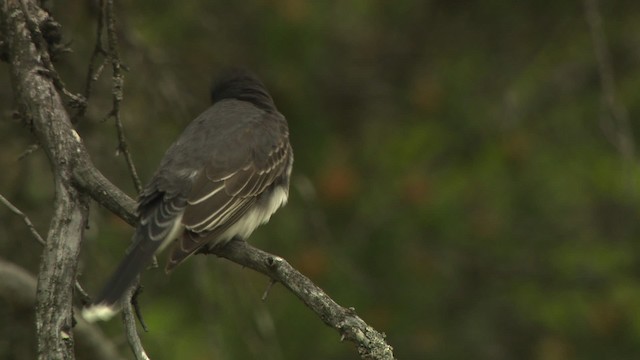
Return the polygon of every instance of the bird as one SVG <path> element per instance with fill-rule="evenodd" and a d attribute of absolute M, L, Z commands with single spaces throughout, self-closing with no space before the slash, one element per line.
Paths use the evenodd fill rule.
<path fill-rule="evenodd" d="M 199 252 L 204 253 L 233 239 L 246 240 L 258 226 L 267 222 L 276 211 L 287 203 L 293 159 L 287 120 L 278 110 L 264 84 L 251 72 L 245 69 L 229 69 L 218 77 L 211 90 L 211 106 L 191 122 L 166 152 L 153 176 L 140 193 L 137 206 L 138 222 L 131 244 L 122 260 L 94 301 L 82 310 L 82 316 L 86 321 L 108 320 L 121 309 L 124 294 L 144 269 L 149 266 L 154 255 L 171 246 L 165 269 L 167 274 L 192 255 Z"/>

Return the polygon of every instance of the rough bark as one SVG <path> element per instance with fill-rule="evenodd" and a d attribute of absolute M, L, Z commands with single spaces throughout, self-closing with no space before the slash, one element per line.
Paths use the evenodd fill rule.
<path fill-rule="evenodd" d="M 344 308 L 338 304 L 309 279 L 294 268 L 283 258 L 268 253 L 254 247 L 244 241 L 235 240 L 225 246 L 214 249 L 212 253 L 259 272 L 282 284 L 298 297 L 309 308 L 317 314 L 324 323 L 340 332 L 343 339 L 354 342 L 362 359 L 380 359 L 389 360 L 394 359 L 392 347 L 386 343 L 385 336 L 367 324 L 358 316 L 353 308 Z"/>
<path fill-rule="evenodd" d="M 54 177 L 55 190 L 54 211 L 41 260 L 38 278 L 36 301 L 36 328 L 39 359 L 73 359 L 73 335 L 71 331 L 73 319 L 72 302 L 73 290 L 80 247 L 88 213 L 89 197 L 75 188 L 72 183 L 73 169 L 80 155 L 86 153 L 79 137 L 70 124 L 68 114 L 43 62 L 43 51 L 37 48 L 32 24 L 47 15 L 33 4 L 14 0 L 6 0 L 2 6 L 2 12 L 9 58 L 12 85 L 21 117 L 30 124 L 33 133 L 48 157 Z M 25 14 L 25 9 L 33 15 Z"/>

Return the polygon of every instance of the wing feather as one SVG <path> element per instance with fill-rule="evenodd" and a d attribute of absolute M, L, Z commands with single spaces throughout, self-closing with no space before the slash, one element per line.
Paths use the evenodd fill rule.
<path fill-rule="evenodd" d="M 204 201 L 205 201 L 219 192 L 224 189 L 224 184 L 218 182 L 215 184 L 219 186 L 213 187 L 210 191 L 204 194 L 196 194 L 192 195 L 192 200 L 188 201 L 189 205 L 196 205 Z"/>
<path fill-rule="evenodd" d="M 165 270 L 169 272 L 191 255 L 195 253 L 199 250 L 211 239 L 215 239 L 221 235 L 238 220 L 247 213 L 247 212 L 255 202 L 255 197 L 245 202 L 243 202 L 236 212 L 230 214 L 229 221 L 210 231 L 202 233 L 197 233 L 190 231 L 185 231 L 183 234 L 181 239 L 170 254 L 166 266 Z"/>
<path fill-rule="evenodd" d="M 259 159 L 252 153 L 246 163 L 238 167 L 237 171 L 227 171 L 229 175 L 216 178 L 206 175 L 216 173 L 225 173 L 216 169 L 206 168 L 195 182 L 192 193 L 198 195 L 189 198 L 182 220 L 187 233 L 171 253 L 167 269 L 172 268 L 203 246 L 207 243 L 227 239 L 218 239 L 224 232 L 247 212 L 255 202 L 258 196 L 274 183 L 277 178 L 286 172 L 288 140 L 286 137 L 273 149 L 267 155 L 266 159 Z"/>

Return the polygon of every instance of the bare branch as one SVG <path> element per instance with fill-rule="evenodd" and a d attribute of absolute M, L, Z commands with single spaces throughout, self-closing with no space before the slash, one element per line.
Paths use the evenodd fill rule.
<path fill-rule="evenodd" d="M 132 226 L 137 226 L 136 202 L 112 183 L 99 171 L 95 167 L 90 160 L 87 154 L 82 154 L 87 156 L 81 156 L 74 171 L 74 183 L 101 205 L 109 210 Z"/>
<path fill-rule="evenodd" d="M 36 31 L 37 25 L 33 19 L 42 19 L 47 15 L 31 1 L 5 0 L 2 4 L 2 21 L 7 27 L 7 43 L 9 51 L 12 86 L 15 91 L 18 106 L 23 118 L 30 120 L 33 132 L 47 155 L 54 174 L 55 192 L 54 209 L 38 275 L 36 302 L 36 328 L 39 358 L 56 359 L 70 359 L 74 358 L 72 327 L 73 323 L 72 312 L 73 281 L 68 279 L 75 279 L 80 246 L 87 219 L 89 198 L 72 186 L 71 179 L 76 160 L 86 153 L 80 138 L 70 124 L 68 115 L 56 89 L 54 71 L 44 48 L 36 45 L 41 35 Z M 43 77 L 42 68 L 47 68 L 48 72 Z M 32 18 L 29 11 L 37 13 Z"/>
<path fill-rule="evenodd" d="M 47 245 L 45 241 L 35 228 L 29 217 L 20 210 L 3 196 L 0 193 L 0 201 L 8 207 L 12 212 L 21 217 L 34 237 L 42 246 Z M 89 297 L 86 292 L 78 281 L 76 279 L 75 284 L 75 289 L 86 301 Z"/>
<path fill-rule="evenodd" d="M 125 138 L 123 125 L 120 114 L 120 105 L 123 99 L 123 92 L 124 76 L 121 71 L 122 65 L 119 57 L 117 35 L 115 25 L 115 16 L 113 6 L 113 0 L 106 0 L 106 15 L 107 27 L 108 51 L 112 66 L 113 77 L 112 81 L 113 85 L 112 91 L 113 97 L 112 109 L 109 116 L 114 118 L 117 131 L 118 141 L 118 153 L 123 154 L 128 167 L 131 174 L 135 189 L 139 194 L 142 190 L 142 186 Z"/>
<path fill-rule="evenodd" d="M 33 144 L 31 145 L 30 145 L 18 156 L 18 160 L 22 160 L 30 155 L 39 149 L 39 144 Z"/>
<path fill-rule="evenodd" d="M 41 245 L 45 246 L 45 241 L 38 232 L 35 228 L 33 224 L 30 220 L 29 217 L 16 207 L 3 196 L 0 193 L 0 201 L 6 206 L 15 214 L 21 217 L 31 233 L 34 237 Z"/>
<path fill-rule="evenodd" d="M 380 333 L 370 326 L 357 316 L 354 309 L 348 309 L 339 305 L 310 280 L 295 269 L 285 259 L 260 250 L 241 240 L 234 240 L 223 246 L 212 249 L 210 253 L 226 258 L 236 263 L 262 273 L 283 284 L 319 316 L 324 323 L 340 332 L 343 338 L 356 344 L 360 355 L 362 359 L 394 359 L 392 348 L 385 342 L 385 335 Z"/>
<path fill-rule="evenodd" d="M 262 297 L 261 298 L 262 301 L 266 301 L 267 298 L 270 292 L 273 287 L 277 282 L 276 280 L 272 279 L 271 279 L 268 284 L 267 287 L 263 293 Z"/>
<path fill-rule="evenodd" d="M 129 301 L 125 301 L 123 305 L 122 317 L 127 339 L 132 350 L 137 360 L 150 360 L 143 347 L 137 332 L 135 313 L 133 308 L 133 304 Z M 127 291 L 124 296 L 125 299 L 132 299 L 136 290 L 136 286 L 132 286 Z"/>

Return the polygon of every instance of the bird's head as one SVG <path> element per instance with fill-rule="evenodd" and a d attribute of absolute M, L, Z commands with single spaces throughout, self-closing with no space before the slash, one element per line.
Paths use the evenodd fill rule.
<path fill-rule="evenodd" d="M 275 107 L 273 100 L 262 82 L 252 73 L 246 69 L 236 68 L 224 71 L 214 82 L 211 92 L 211 100 L 213 104 L 226 99 L 235 99 L 249 102 L 260 108 L 269 111 L 274 111 Z"/>

